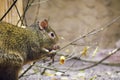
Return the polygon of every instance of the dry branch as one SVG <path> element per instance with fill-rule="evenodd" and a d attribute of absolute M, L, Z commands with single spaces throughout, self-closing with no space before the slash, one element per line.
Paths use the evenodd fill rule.
<path fill-rule="evenodd" d="M 18 1 L 16 0 L 15 0 L 8 10 L 6 12 L 2 17 L 0 20 L 1 22 L 9 12 L 13 7 L 16 3 Z"/>
<path fill-rule="evenodd" d="M 35 0 L 32 0 L 30 3 L 30 0 L 28 0 L 27 4 L 23 13 L 21 17 L 22 18 L 18 20 L 17 24 L 18 26 L 18 24 L 21 20 L 21 25 L 23 25 L 23 21 L 25 21 L 25 25 L 27 26 L 27 24 L 26 20 L 25 15 L 27 11 L 30 7 L 31 5 L 34 1 Z"/>
<path fill-rule="evenodd" d="M 96 66 L 104 61 L 114 54 L 118 51 L 120 50 L 120 48 L 117 48 L 113 50 L 108 54 L 110 55 L 108 55 L 102 59 L 98 62 L 90 66 L 80 69 L 78 70 L 85 70 Z"/>
<path fill-rule="evenodd" d="M 70 45 L 71 45 L 75 42 L 79 40 L 87 37 L 91 35 L 93 35 L 106 29 L 112 25 L 114 23 L 120 19 L 120 16 L 117 17 L 112 20 L 113 21 L 108 22 L 105 24 L 101 25 L 101 27 L 94 29 L 86 34 L 85 34 L 82 36 L 81 36 L 74 40 L 69 43 L 60 49 L 59 51 L 69 46 Z"/>

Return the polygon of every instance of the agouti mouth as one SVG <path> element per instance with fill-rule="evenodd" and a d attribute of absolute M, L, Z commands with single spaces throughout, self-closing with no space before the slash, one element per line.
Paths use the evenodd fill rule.
<path fill-rule="evenodd" d="M 55 52 L 59 49 L 61 48 L 57 45 L 55 45 L 51 48 L 43 48 L 43 50 L 50 53 L 54 53 Z"/>

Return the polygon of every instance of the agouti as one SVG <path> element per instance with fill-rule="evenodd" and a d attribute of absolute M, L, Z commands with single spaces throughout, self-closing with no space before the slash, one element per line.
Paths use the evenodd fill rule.
<path fill-rule="evenodd" d="M 58 41 L 58 38 L 56 34 L 52 28 L 48 25 L 48 21 L 46 19 L 41 22 L 36 23 L 29 27 L 25 28 L 21 28 L 16 26 L 9 23 L 4 22 L 0 22 L 0 80 L 18 80 L 18 76 L 19 72 L 23 65 L 27 64 L 29 62 L 37 60 L 41 60 L 45 58 L 49 55 L 52 50 L 57 50 L 58 48 L 58 46 L 56 46 L 56 42 Z"/>

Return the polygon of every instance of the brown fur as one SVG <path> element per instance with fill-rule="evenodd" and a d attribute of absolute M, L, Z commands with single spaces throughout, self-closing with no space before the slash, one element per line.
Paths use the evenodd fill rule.
<path fill-rule="evenodd" d="M 47 57 L 47 56 L 49 52 L 47 52 L 42 48 L 51 49 L 52 49 L 54 45 L 55 45 L 58 40 L 58 38 L 54 31 L 48 25 L 47 21 L 45 20 L 43 21 L 47 22 L 43 24 L 46 25 L 45 28 L 43 28 L 41 31 L 40 27 L 44 27 L 44 26 L 40 26 L 40 22 L 37 24 L 32 25 L 32 26 L 25 29 L 21 28 L 18 27 L 8 23 L 4 22 L 0 22 L 0 80 L 18 80 L 18 76 L 19 72 L 23 65 L 27 64 L 29 62 L 37 60 L 41 60 Z"/>

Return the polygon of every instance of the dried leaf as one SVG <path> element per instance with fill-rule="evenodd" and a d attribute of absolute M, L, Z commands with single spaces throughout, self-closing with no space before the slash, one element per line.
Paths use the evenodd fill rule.
<path fill-rule="evenodd" d="M 64 73 L 59 72 L 56 72 L 55 74 L 56 76 L 60 76 Z"/>
<path fill-rule="evenodd" d="M 69 78 L 67 77 L 61 77 L 61 79 L 59 80 L 69 80 Z"/>
<path fill-rule="evenodd" d="M 98 50 L 98 46 L 97 46 L 92 55 L 92 57 L 95 57 Z"/>
<path fill-rule="evenodd" d="M 65 40 L 65 38 L 61 36 L 60 35 L 60 39 Z"/>
<path fill-rule="evenodd" d="M 39 71 L 40 70 L 36 68 L 32 70 L 35 72 L 33 73 L 38 73 Z"/>
<path fill-rule="evenodd" d="M 86 74 L 85 76 L 85 71 L 80 71 L 77 75 L 77 77 L 81 80 L 85 80 Z"/>
<path fill-rule="evenodd" d="M 106 73 L 107 75 L 111 75 L 113 74 L 109 71 L 107 71 Z"/>
<path fill-rule="evenodd" d="M 52 77 L 56 75 L 52 74 L 52 71 L 51 73 L 49 72 L 45 72 L 44 75 L 47 76 Z"/>
<path fill-rule="evenodd" d="M 68 53 L 71 51 L 68 49 L 66 49 L 65 52 Z"/>
<path fill-rule="evenodd" d="M 55 77 L 54 77 L 52 78 L 50 79 L 52 80 L 59 80 Z"/>
<path fill-rule="evenodd" d="M 83 56 L 87 56 L 87 52 L 89 47 L 87 46 L 85 47 L 84 48 L 81 55 Z"/>
<path fill-rule="evenodd" d="M 89 79 L 91 80 L 95 80 L 97 76 L 96 75 L 91 78 Z"/>

